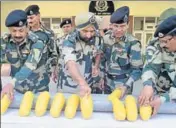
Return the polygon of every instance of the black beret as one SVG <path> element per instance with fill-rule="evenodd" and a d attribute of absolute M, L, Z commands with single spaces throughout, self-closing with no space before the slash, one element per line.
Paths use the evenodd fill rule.
<path fill-rule="evenodd" d="M 40 13 L 39 10 L 40 9 L 38 5 L 32 5 L 28 6 L 25 10 L 26 14 L 29 15 L 39 14 Z"/>
<path fill-rule="evenodd" d="M 26 11 L 20 10 L 13 10 L 13 11 L 9 13 L 6 19 L 5 23 L 6 27 L 19 27 L 23 26 L 27 24 L 27 16 L 25 12 Z"/>
<path fill-rule="evenodd" d="M 119 24 L 128 22 L 129 18 L 129 7 L 128 6 L 124 6 L 120 8 L 119 8 L 111 15 L 110 22 L 113 23 L 119 23 Z"/>
<path fill-rule="evenodd" d="M 165 36 L 166 35 L 173 35 L 171 34 L 176 33 L 176 15 L 174 16 L 172 16 L 163 21 L 157 28 L 154 35 L 156 37 L 160 37 L 161 38 Z"/>
<path fill-rule="evenodd" d="M 60 25 L 60 29 L 61 28 L 65 25 L 68 24 L 72 24 L 71 19 L 66 19 L 62 21 Z"/>

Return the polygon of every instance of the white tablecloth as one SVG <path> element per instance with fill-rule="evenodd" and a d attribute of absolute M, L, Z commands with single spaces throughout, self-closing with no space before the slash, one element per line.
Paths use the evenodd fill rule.
<path fill-rule="evenodd" d="M 45 115 L 41 117 L 37 117 L 35 116 L 33 110 L 30 115 L 31 116 L 26 117 L 22 117 L 18 116 L 18 109 L 8 109 L 8 111 L 3 115 L 1 115 L 1 127 L 4 128 L 175 128 L 176 126 L 174 126 L 176 123 L 176 114 L 169 115 L 165 114 L 159 114 L 152 118 L 148 121 L 142 121 L 139 117 L 138 120 L 134 122 L 124 121 L 117 121 L 113 118 L 113 114 L 111 113 L 106 113 L 94 112 L 92 118 L 88 120 L 84 120 L 81 116 L 81 113 L 78 111 L 76 115 L 73 119 L 68 119 L 65 117 L 63 111 L 60 117 L 56 118 L 51 117 L 48 111 Z"/>

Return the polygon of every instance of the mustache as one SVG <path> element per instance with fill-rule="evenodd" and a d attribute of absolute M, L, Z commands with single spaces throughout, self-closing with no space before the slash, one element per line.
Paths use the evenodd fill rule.
<path fill-rule="evenodd" d="M 22 39 L 24 37 L 13 37 L 16 39 Z"/>

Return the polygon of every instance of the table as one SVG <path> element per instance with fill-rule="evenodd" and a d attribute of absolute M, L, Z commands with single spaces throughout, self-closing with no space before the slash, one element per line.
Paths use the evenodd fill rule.
<path fill-rule="evenodd" d="M 176 122 L 176 114 L 159 114 L 147 121 L 142 121 L 139 117 L 138 120 L 134 122 L 124 121 L 116 121 L 113 117 L 113 116 L 112 112 L 94 112 L 92 118 L 88 120 L 84 120 L 81 116 L 81 114 L 79 110 L 76 115 L 73 119 L 68 119 L 64 116 L 64 112 L 62 112 L 60 117 L 56 118 L 51 117 L 48 111 L 47 111 L 45 115 L 41 117 L 37 117 L 34 115 L 34 111 L 31 112 L 30 116 L 26 117 L 22 117 L 18 116 L 18 109 L 8 109 L 8 110 L 5 114 L 1 116 L 1 128 L 28 128 L 164 128 L 168 127 L 169 128 L 174 128 L 169 125 L 174 125 Z"/>

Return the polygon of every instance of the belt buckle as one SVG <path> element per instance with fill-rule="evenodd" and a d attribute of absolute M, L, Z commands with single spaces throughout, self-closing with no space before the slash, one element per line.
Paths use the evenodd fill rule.
<path fill-rule="evenodd" d="M 116 76 L 114 75 L 111 76 L 114 78 L 116 78 Z"/>

